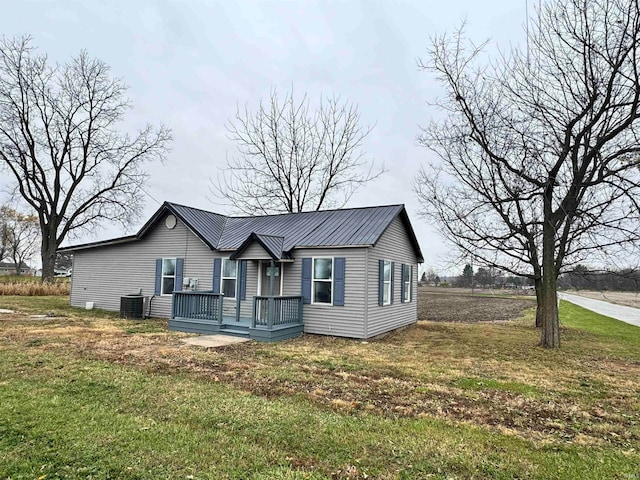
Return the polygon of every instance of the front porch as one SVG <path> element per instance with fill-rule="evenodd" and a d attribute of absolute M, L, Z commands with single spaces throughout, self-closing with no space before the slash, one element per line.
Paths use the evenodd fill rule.
<path fill-rule="evenodd" d="M 254 296 L 251 318 L 242 317 L 240 308 L 236 308 L 235 316 L 224 314 L 224 295 L 220 293 L 197 291 L 178 291 L 173 293 L 172 314 L 169 323 L 169 329 L 173 330 L 193 333 L 210 334 L 218 333 L 231 335 L 244 336 L 260 341 L 277 341 L 299 336 L 303 330 L 303 305 L 301 296 Z"/>

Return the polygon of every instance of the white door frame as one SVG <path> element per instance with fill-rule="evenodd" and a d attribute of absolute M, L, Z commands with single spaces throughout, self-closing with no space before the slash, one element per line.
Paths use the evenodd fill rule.
<path fill-rule="evenodd" d="M 257 296 L 262 296 L 261 292 L 262 290 L 262 286 L 263 266 L 264 262 L 270 262 L 270 260 L 258 260 L 258 273 L 257 292 Z M 283 293 L 284 263 L 279 261 L 275 263 L 278 264 L 280 268 L 280 297 Z"/>

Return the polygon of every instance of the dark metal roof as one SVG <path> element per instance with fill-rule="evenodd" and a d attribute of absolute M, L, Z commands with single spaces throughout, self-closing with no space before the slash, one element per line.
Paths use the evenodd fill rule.
<path fill-rule="evenodd" d="M 284 258 L 289 258 L 283 250 L 284 238 L 276 236 L 257 234 L 253 231 L 247 238 L 235 251 L 230 257 L 232 259 L 239 257 L 244 250 L 250 245 L 255 242 L 259 244 L 274 260 L 280 260 Z"/>
<path fill-rule="evenodd" d="M 374 246 L 384 232 L 395 218 L 399 216 L 405 225 L 419 262 L 423 261 L 422 254 L 404 205 L 395 205 L 319 211 L 248 217 L 227 217 L 219 214 L 172 203 L 165 202 L 135 236 L 64 248 L 59 251 L 70 251 L 130 241 L 142 238 L 151 227 L 167 212 L 172 213 L 182 220 L 193 233 L 212 249 L 234 251 L 241 247 L 245 248 L 253 241 L 257 241 L 275 258 L 283 258 L 294 248 L 313 247 Z"/>
<path fill-rule="evenodd" d="M 283 259 L 283 251 L 284 237 L 273 236 L 269 235 L 256 234 L 256 238 L 260 241 L 263 247 L 277 259 Z"/>
<path fill-rule="evenodd" d="M 234 250 L 253 232 L 263 235 L 280 236 L 284 238 L 283 251 L 289 251 L 296 247 L 344 246 L 374 245 L 384 230 L 399 213 L 405 208 L 401 205 L 307 212 L 251 217 L 232 217 L 228 219 L 218 245 L 219 249 Z"/>

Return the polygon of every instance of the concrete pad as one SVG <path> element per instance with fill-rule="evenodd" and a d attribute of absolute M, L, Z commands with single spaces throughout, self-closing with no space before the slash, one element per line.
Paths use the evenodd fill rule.
<path fill-rule="evenodd" d="M 213 348 L 235 344 L 246 342 L 250 340 L 249 338 L 218 334 L 213 335 L 204 335 L 182 339 L 183 342 L 189 345 Z"/>
<path fill-rule="evenodd" d="M 16 313 L 13 310 L 5 309 L 0 308 L 0 314 L 9 314 Z"/>

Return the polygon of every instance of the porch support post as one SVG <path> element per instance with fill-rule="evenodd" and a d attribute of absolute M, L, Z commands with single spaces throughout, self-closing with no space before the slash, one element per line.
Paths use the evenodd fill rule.
<path fill-rule="evenodd" d="M 236 298 L 236 316 L 235 321 L 239 323 L 240 321 L 241 306 L 241 302 L 239 288 L 239 279 L 238 270 L 236 270 L 236 290 L 235 294 Z"/>
<path fill-rule="evenodd" d="M 273 325 L 274 315 L 274 291 L 275 287 L 274 283 L 275 281 L 274 277 L 275 269 L 275 262 L 272 258 L 270 264 L 269 287 L 268 314 L 268 328 L 271 329 Z"/>

